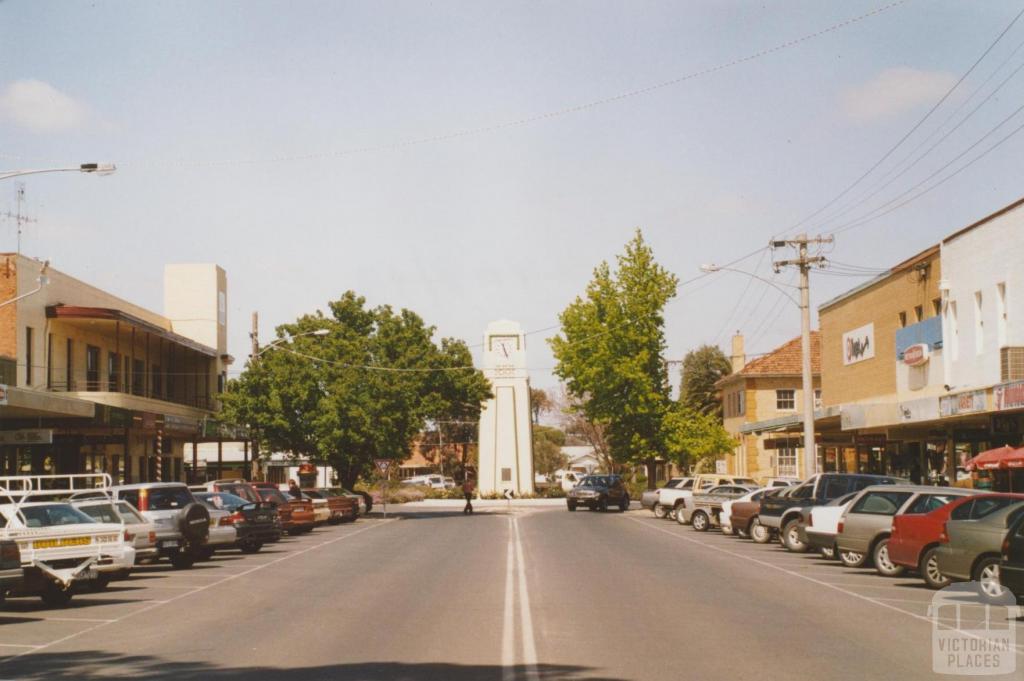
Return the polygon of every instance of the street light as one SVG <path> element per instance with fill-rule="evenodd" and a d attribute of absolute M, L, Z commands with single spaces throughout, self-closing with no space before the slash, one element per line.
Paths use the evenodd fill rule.
<path fill-rule="evenodd" d="M 93 162 L 80 164 L 76 166 L 47 168 L 10 171 L 0 173 L 0 180 L 4 180 L 27 175 L 61 172 L 77 172 L 100 175 L 108 175 L 116 172 L 116 165 L 112 163 L 97 163 Z"/>
<path fill-rule="evenodd" d="M 252 357 L 254 358 L 258 357 L 266 351 L 275 347 L 282 343 L 290 342 L 296 338 L 306 336 L 315 336 L 320 337 L 328 335 L 331 331 L 328 329 L 323 328 L 297 334 L 293 336 L 287 335 L 270 343 L 262 348 L 253 353 Z"/>
<path fill-rule="evenodd" d="M 0 303 L 0 307 L 15 303 L 21 300 L 37 293 L 50 282 L 49 281 L 46 271 L 49 265 L 49 260 L 43 262 L 37 279 L 38 285 L 36 288 L 30 291 L 16 297 Z"/>

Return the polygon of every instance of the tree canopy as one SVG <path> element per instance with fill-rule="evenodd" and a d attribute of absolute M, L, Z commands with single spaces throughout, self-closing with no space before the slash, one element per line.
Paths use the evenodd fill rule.
<path fill-rule="evenodd" d="M 722 403 L 715 383 L 731 373 L 731 362 L 721 349 L 713 345 L 703 345 L 696 349 L 689 351 L 683 359 L 681 373 L 681 401 L 697 413 L 714 415 L 720 418 L 722 414 Z"/>
<path fill-rule="evenodd" d="M 568 465 L 568 457 L 562 453 L 561 448 L 565 443 L 566 439 L 565 433 L 557 428 L 538 425 L 533 425 L 533 451 L 535 472 L 543 474 L 550 474 Z"/>
<path fill-rule="evenodd" d="M 564 382 L 568 392 L 589 421 L 602 425 L 609 445 L 612 460 L 617 464 L 635 463 L 659 454 L 664 450 L 663 420 L 671 405 L 664 352 L 665 348 L 663 308 L 675 296 L 678 279 L 656 262 L 651 249 L 638 229 L 622 255 L 618 256 L 615 271 L 604 261 L 595 270 L 584 296 L 576 298 L 560 315 L 561 333 L 549 340 L 557 362 L 555 372 Z"/>
<path fill-rule="evenodd" d="M 374 458 L 399 460 L 407 456 L 412 441 L 428 421 L 468 421 L 478 419 L 482 402 L 490 397 L 490 384 L 479 370 L 472 368 L 472 357 L 464 341 L 444 337 L 437 345 L 433 340 L 435 329 L 410 310 L 396 311 L 386 305 L 368 309 L 365 299 L 350 291 L 329 304 L 328 314 L 318 311 L 278 327 L 275 347 L 265 346 L 258 358 L 251 358 L 242 376 L 230 382 L 224 399 L 227 418 L 253 427 L 264 447 L 331 464 L 347 487 L 372 470 Z M 321 336 L 307 335 L 318 328 L 329 332 Z"/>

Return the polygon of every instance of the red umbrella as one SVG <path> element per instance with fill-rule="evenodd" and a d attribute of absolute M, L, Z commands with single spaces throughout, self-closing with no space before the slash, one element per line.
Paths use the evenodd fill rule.
<path fill-rule="evenodd" d="M 1010 456 L 1022 450 L 1017 450 L 1009 446 L 1004 446 L 982 452 L 967 462 L 965 466 L 967 470 L 982 469 L 990 470 L 1007 467 L 1001 463 Z"/>
<path fill-rule="evenodd" d="M 1003 462 L 1006 468 L 1014 469 L 1019 468 L 1024 468 L 1024 447 L 1015 450 L 1003 459 Z"/>

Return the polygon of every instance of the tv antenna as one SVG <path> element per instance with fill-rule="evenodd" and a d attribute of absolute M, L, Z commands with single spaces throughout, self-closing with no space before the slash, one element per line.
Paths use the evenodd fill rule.
<path fill-rule="evenodd" d="M 4 211 L 0 216 L 14 220 L 16 224 L 17 234 L 17 254 L 21 255 L 21 241 L 23 229 L 23 225 L 38 222 L 38 220 L 22 214 L 22 209 L 25 193 L 25 187 L 24 183 L 18 183 L 16 189 L 16 212 Z"/>

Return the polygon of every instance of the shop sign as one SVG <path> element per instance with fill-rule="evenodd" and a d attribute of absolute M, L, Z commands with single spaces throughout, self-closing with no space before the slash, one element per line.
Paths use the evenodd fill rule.
<path fill-rule="evenodd" d="M 783 438 L 765 439 L 763 446 L 765 450 L 799 448 L 803 447 L 803 437 L 792 437 L 788 438 Z"/>
<path fill-rule="evenodd" d="M 0 384 L 0 406 L 6 406 L 8 403 L 8 388 L 6 384 Z"/>
<path fill-rule="evenodd" d="M 986 394 L 985 390 L 976 390 L 940 397 L 940 416 L 945 417 L 971 413 L 983 412 L 986 408 Z"/>
<path fill-rule="evenodd" d="M 903 360 L 904 364 L 914 367 L 923 365 L 929 361 L 930 357 L 930 349 L 928 344 L 922 343 L 912 345 L 905 349 L 903 355 Z"/>
<path fill-rule="evenodd" d="M 23 429 L 17 430 L 0 432 L 0 445 L 27 445 L 52 444 L 53 440 L 53 429 Z"/>
<path fill-rule="evenodd" d="M 193 434 L 198 432 L 200 423 L 198 419 L 191 417 L 185 417 L 168 414 L 164 416 L 164 429 L 168 431 L 183 432 Z"/>
<path fill-rule="evenodd" d="M 727 462 L 724 460 L 716 460 L 716 474 L 722 475 L 727 474 Z"/>
<path fill-rule="evenodd" d="M 995 386 L 993 390 L 994 404 L 995 410 L 1003 410 L 1024 408 L 1024 381 L 1015 381 L 1013 382 L 1005 383 Z"/>
<path fill-rule="evenodd" d="M 887 438 L 885 434 L 854 434 L 854 442 L 859 445 L 863 445 L 873 447 L 885 447 L 887 442 Z"/>
<path fill-rule="evenodd" d="M 849 365 L 874 358 L 875 354 L 874 333 L 873 322 L 844 333 L 842 338 L 843 348 L 842 347 L 844 365 Z"/>

